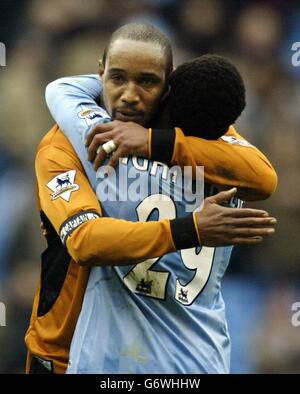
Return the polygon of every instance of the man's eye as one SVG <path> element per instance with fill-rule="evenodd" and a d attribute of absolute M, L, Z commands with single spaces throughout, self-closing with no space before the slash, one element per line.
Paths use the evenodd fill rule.
<path fill-rule="evenodd" d="M 145 85 L 146 86 L 151 86 L 155 84 L 157 82 L 154 79 L 150 78 L 144 78 L 141 80 L 141 84 Z"/>
<path fill-rule="evenodd" d="M 114 75 L 112 75 L 111 78 L 113 81 L 118 82 L 122 82 L 124 81 L 124 77 L 120 75 L 116 74 Z"/>

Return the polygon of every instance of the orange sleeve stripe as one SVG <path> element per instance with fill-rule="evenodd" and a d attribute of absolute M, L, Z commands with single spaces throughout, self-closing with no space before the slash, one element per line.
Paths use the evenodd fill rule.
<path fill-rule="evenodd" d="M 198 238 L 199 243 L 201 246 L 201 240 L 200 233 L 197 222 L 196 213 L 197 212 L 193 212 L 193 218 L 194 224 Z"/>
<path fill-rule="evenodd" d="M 151 150 L 152 138 L 152 128 L 149 128 L 148 133 L 148 158 L 151 158 L 151 154 L 152 154 Z"/>

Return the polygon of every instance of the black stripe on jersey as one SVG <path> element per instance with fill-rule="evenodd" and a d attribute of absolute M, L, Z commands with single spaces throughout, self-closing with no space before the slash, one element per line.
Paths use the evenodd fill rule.
<path fill-rule="evenodd" d="M 199 241 L 192 214 L 182 218 L 178 218 L 170 221 L 171 229 L 173 240 L 177 250 L 185 249 L 194 247 L 199 246 Z"/>
<path fill-rule="evenodd" d="M 151 158 L 153 161 L 157 161 L 165 163 L 170 164 L 173 156 L 175 140 L 175 129 L 152 129 L 151 142 Z"/>
<path fill-rule="evenodd" d="M 41 260 L 41 283 L 37 316 L 40 317 L 44 315 L 50 311 L 60 293 L 65 280 L 71 259 L 66 248 L 62 243 L 57 233 L 49 220 L 42 210 L 41 215 L 42 222 L 46 231 L 46 237 L 48 245 L 47 249 L 42 253 Z"/>
<path fill-rule="evenodd" d="M 72 234 L 75 229 L 85 222 L 99 218 L 101 216 L 98 212 L 90 210 L 91 211 L 81 211 L 70 217 L 62 223 L 59 233 L 61 241 L 65 246 L 66 244 L 67 238 Z"/>

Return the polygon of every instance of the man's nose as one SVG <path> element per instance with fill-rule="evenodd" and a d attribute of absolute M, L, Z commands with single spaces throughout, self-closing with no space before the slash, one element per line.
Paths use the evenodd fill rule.
<path fill-rule="evenodd" d="M 134 105 L 138 104 L 139 100 L 140 100 L 136 85 L 133 83 L 128 83 L 121 97 L 122 102 L 125 103 L 132 105 Z"/>

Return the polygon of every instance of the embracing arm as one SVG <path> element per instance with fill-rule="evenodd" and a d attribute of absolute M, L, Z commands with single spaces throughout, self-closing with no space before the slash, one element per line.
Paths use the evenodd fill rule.
<path fill-rule="evenodd" d="M 101 165 L 106 157 L 105 150 L 99 148 L 107 141 L 112 139 L 117 147 L 110 159 L 109 165 L 116 166 L 120 157 L 131 155 L 150 158 L 157 161 L 175 165 L 192 167 L 194 177 L 198 166 L 204 166 L 204 177 L 206 181 L 222 188 L 238 187 L 238 197 L 247 200 L 262 200 L 268 198 L 275 190 L 277 183 L 277 175 L 267 158 L 255 147 L 250 144 L 242 137 L 231 126 L 225 135 L 218 140 L 207 140 L 197 137 L 185 136 L 180 128 L 157 130 L 147 129 L 133 122 L 126 122 L 114 121 L 106 124 L 97 125 L 91 132 L 87 138 L 88 150 L 88 158 L 93 164 L 95 170 Z"/>
<path fill-rule="evenodd" d="M 98 74 L 89 74 L 85 75 L 60 78 L 47 85 L 45 96 L 46 102 L 52 116 L 63 132 L 66 135 L 73 145 L 79 141 L 83 144 L 86 137 L 90 130 L 97 125 L 111 120 L 106 111 L 97 104 L 102 92 L 102 84 Z"/>
<path fill-rule="evenodd" d="M 248 200 L 263 200 L 269 197 L 275 191 L 277 184 L 277 176 L 275 171 L 268 159 L 257 148 L 250 144 L 240 135 L 235 130 L 232 125 L 225 135 L 218 140 L 214 141 L 191 136 L 185 136 L 181 129 L 177 128 L 169 130 L 152 130 L 150 137 L 150 152 L 152 159 L 165 162 L 170 162 L 182 166 L 204 166 L 205 176 L 206 181 L 221 186 L 233 186 L 238 188 L 238 196 L 243 199 Z"/>

